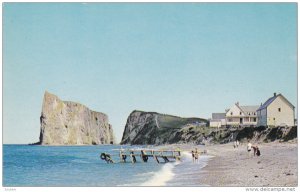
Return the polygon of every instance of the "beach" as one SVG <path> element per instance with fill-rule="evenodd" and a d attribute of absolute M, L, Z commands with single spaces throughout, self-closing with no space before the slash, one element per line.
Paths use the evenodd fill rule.
<path fill-rule="evenodd" d="M 258 187 L 294 187 L 298 186 L 298 168 L 297 163 L 298 157 L 297 146 L 297 142 L 295 141 L 290 143 L 281 143 L 277 142 L 257 144 L 261 152 L 261 157 L 253 156 L 253 151 L 251 151 L 251 155 L 249 157 L 246 148 L 246 143 L 241 144 L 238 148 L 234 148 L 232 143 L 228 144 L 205 146 L 208 154 L 213 156 L 205 167 L 198 173 L 201 177 L 199 184 L 206 186 L 221 187 L 245 187 L 249 186 Z"/>

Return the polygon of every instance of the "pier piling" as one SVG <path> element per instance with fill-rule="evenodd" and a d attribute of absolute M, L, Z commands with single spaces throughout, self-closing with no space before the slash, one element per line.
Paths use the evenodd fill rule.
<path fill-rule="evenodd" d="M 101 159 L 106 161 L 108 163 L 115 163 L 115 161 L 113 161 L 112 156 L 119 157 L 121 163 L 126 163 L 126 158 L 129 157 L 132 164 L 133 164 L 137 162 L 136 156 L 140 156 L 141 162 L 146 163 L 147 163 L 149 158 L 153 158 L 157 163 L 161 163 L 159 159 L 160 158 L 166 163 L 171 162 L 172 160 L 176 161 L 180 161 L 181 159 L 181 155 L 180 150 L 161 150 L 145 149 L 139 150 L 129 149 L 131 150 L 120 149 L 118 154 L 113 154 L 111 155 L 107 153 L 102 153 L 100 156 Z"/>

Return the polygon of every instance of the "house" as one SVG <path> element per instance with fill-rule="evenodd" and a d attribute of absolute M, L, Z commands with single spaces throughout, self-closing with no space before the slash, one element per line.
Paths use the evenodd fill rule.
<path fill-rule="evenodd" d="M 257 114 L 256 110 L 260 107 L 258 105 L 252 106 L 241 106 L 240 107 L 239 102 L 238 102 L 234 104 L 230 109 L 226 110 L 226 125 L 235 127 L 240 126 L 244 126 L 242 127 L 249 126 L 256 126 L 257 124 Z"/>
<path fill-rule="evenodd" d="M 212 119 L 210 119 L 210 127 L 218 127 L 216 128 L 224 127 L 226 126 L 225 113 L 212 113 Z"/>
<path fill-rule="evenodd" d="M 273 97 L 269 98 L 266 102 L 259 107 L 257 111 L 258 117 L 258 126 L 281 126 L 285 125 L 290 126 L 294 126 L 295 124 L 295 108 L 282 94 L 278 94 L 274 93 Z"/>

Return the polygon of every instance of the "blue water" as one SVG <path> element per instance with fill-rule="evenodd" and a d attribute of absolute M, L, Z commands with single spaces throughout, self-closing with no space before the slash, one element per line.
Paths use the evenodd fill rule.
<path fill-rule="evenodd" d="M 3 145 L 3 186 L 8 187 L 24 187 L 28 186 L 33 187 L 52 187 L 56 186 L 61 187 L 72 187 L 83 186 L 87 187 L 100 186 L 165 186 L 199 186 L 198 177 L 190 173 L 196 172 L 205 165 L 205 158 L 198 164 L 193 164 L 189 158 L 184 158 L 181 163 L 165 163 L 158 164 L 150 157 L 147 163 L 142 163 L 139 158 L 136 164 L 128 163 L 122 163 L 108 164 L 99 158 L 99 153 L 106 152 L 112 154 L 117 154 L 120 146 L 115 145 L 93 146 L 40 146 L 18 145 Z M 122 148 L 132 148 L 132 146 L 122 146 Z"/>

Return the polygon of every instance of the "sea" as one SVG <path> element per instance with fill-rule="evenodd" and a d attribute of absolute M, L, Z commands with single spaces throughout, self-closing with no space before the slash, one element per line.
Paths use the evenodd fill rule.
<path fill-rule="evenodd" d="M 86 146 L 52 146 L 30 145 L 3 145 L 3 186 L 6 187 L 108 187 L 129 186 L 129 187 L 142 186 L 202 186 L 199 180 L 201 177 L 200 171 L 207 163 L 211 157 L 207 156 L 200 156 L 199 162 L 193 163 L 191 155 L 189 152 L 183 153 L 183 157 L 180 162 L 158 163 L 153 158 L 149 158 L 147 163 L 142 162 L 138 157 L 136 163 L 132 164 L 128 158 L 129 163 L 119 163 L 109 164 L 100 158 L 100 153 L 118 154 L 118 149 L 137 149 L 147 147 L 145 146 L 104 145 Z"/>

